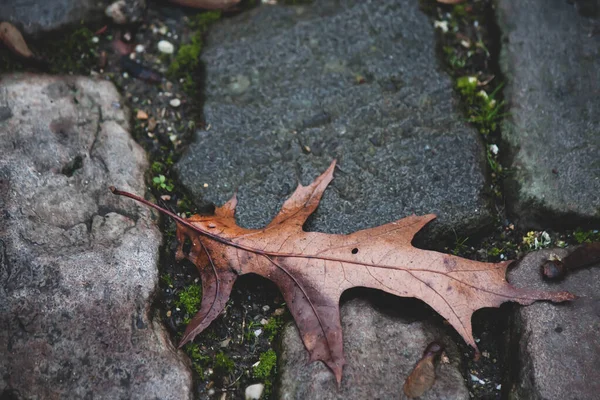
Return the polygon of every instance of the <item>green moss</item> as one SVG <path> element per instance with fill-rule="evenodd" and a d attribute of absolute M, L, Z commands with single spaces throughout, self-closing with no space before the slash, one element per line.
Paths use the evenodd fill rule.
<path fill-rule="evenodd" d="M 47 59 L 50 66 L 50 72 L 58 74 L 70 73 L 77 74 L 89 74 L 91 70 L 97 63 L 96 45 L 92 41 L 94 34 L 88 27 L 81 27 L 71 33 L 63 40 L 49 40 L 44 43 L 42 51 L 47 55 Z"/>
<path fill-rule="evenodd" d="M 273 340 L 282 329 L 284 324 L 282 319 L 279 317 L 272 317 L 267 323 L 264 327 L 264 331 L 268 336 L 270 341 L 274 341 Z"/>
<path fill-rule="evenodd" d="M 196 80 L 200 63 L 200 56 L 203 45 L 203 36 L 210 25 L 221 18 L 221 11 L 212 11 L 200 13 L 190 19 L 188 26 L 195 31 L 191 36 L 190 42 L 181 46 L 178 50 L 168 69 L 168 76 L 172 79 L 183 80 L 182 87 L 185 92 L 192 96 L 196 94 L 198 87 Z"/>
<path fill-rule="evenodd" d="M 211 359 L 209 356 L 203 354 L 200 348 L 196 343 L 190 343 L 183 348 L 191 359 L 193 368 L 198 375 L 199 375 L 201 379 L 204 379 L 204 369 Z"/>
<path fill-rule="evenodd" d="M 277 370 L 277 356 L 274 350 L 270 349 L 260 355 L 259 359 L 259 363 L 253 367 L 253 376 L 257 379 L 261 380 L 265 386 L 265 392 L 264 397 L 268 398 L 271 392 L 272 388 L 272 381 L 276 374 Z"/>
<path fill-rule="evenodd" d="M 163 283 L 170 287 L 173 287 L 173 280 L 171 276 L 169 274 L 165 273 L 166 274 L 162 274 L 160 278 Z"/>
<path fill-rule="evenodd" d="M 494 247 L 490 249 L 488 253 L 489 253 L 489 255 L 493 257 L 498 257 L 502 252 L 504 250 L 496 247 Z"/>
<path fill-rule="evenodd" d="M 600 241 L 600 231 L 596 230 L 582 231 L 584 230 L 578 229 L 573 232 L 573 236 L 577 243 L 579 244 L 595 242 Z"/>
<path fill-rule="evenodd" d="M 202 289 L 200 285 L 192 284 L 186 288 L 178 294 L 178 299 L 174 302 L 175 306 L 181 309 L 186 315 L 184 318 L 184 323 L 188 324 L 191 320 L 191 317 L 198 311 L 201 304 Z"/>
<path fill-rule="evenodd" d="M 213 367 L 214 373 L 218 376 L 225 376 L 230 374 L 235 370 L 235 365 L 233 361 L 226 355 L 221 351 L 215 354 Z"/>

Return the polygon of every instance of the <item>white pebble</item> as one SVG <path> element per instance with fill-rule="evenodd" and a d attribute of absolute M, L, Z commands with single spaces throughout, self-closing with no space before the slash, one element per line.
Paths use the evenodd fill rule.
<path fill-rule="evenodd" d="M 499 149 L 497 145 L 495 144 L 493 144 L 489 146 L 490 151 L 495 155 L 497 155 L 499 151 Z"/>
<path fill-rule="evenodd" d="M 176 98 L 172 98 L 169 103 L 172 107 L 176 108 L 180 106 L 181 102 L 180 99 Z"/>
<path fill-rule="evenodd" d="M 262 333 L 262 329 L 258 329 L 254 331 L 255 338 L 256 337 L 257 337 L 261 335 Z"/>
<path fill-rule="evenodd" d="M 264 389 L 264 384 L 260 383 L 256 384 L 254 384 L 247 387 L 245 391 L 245 399 L 248 400 L 259 400 L 261 397 L 263 393 Z"/>
<path fill-rule="evenodd" d="M 159 51 L 165 54 L 173 54 L 174 52 L 174 45 L 171 43 L 165 40 L 160 40 L 162 41 L 159 41 L 157 46 Z"/>
<path fill-rule="evenodd" d="M 93 36 L 95 37 L 92 37 L 91 41 L 94 43 L 98 43 L 99 42 L 99 38 L 97 36 Z"/>
<path fill-rule="evenodd" d="M 145 49 L 145 47 L 143 45 L 139 44 L 135 47 L 135 52 L 138 53 L 143 53 Z"/>

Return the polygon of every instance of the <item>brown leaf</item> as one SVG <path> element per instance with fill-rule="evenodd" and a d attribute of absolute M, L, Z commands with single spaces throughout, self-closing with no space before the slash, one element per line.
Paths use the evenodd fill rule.
<path fill-rule="evenodd" d="M 180 346 L 190 341 L 213 321 L 224 308 L 234 283 L 240 274 L 255 273 L 273 281 L 279 288 L 295 320 L 312 361 L 321 360 L 333 371 L 339 385 L 344 362 L 339 306 L 340 295 L 346 290 L 357 286 L 375 288 L 403 297 L 416 297 L 426 302 L 447 320 L 472 347 L 476 348 L 471 327 L 471 317 L 474 311 L 486 307 L 497 307 L 508 300 L 527 305 L 537 300 L 566 301 L 575 297 L 567 292 L 547 292 L 515 288 L 506 282 L 505 275 L 509 262 L 483 263 L 433 251 L 419 249 L 410 245 L 414 235 L 435 216 L 410 216 L 391 223 L 345 235 L 305 232 L 302 228 L 306 220 L 316 209 L 323 193 L 333 177 L 335 162 L 309 186 L 299 185 L 274 219 L 264 229 L 245 229 L 236 225 L 234 214 L 237 201 L 235 196 L 209 216 L 194 215 L 184 219 L 137 196 L 111 188 L 113 193 L 128 196 L 166 213 L 177 221 L 178 259 L 187 258 L 197 266 L 202 280 L 203 294 L 201 308 L 188 326 L 182 338 Z M 183 245 L 187 238 L 193 243 L 188 254 L 184 252 Z"/>
<path fill-rule="evenodd" d="M 24 58 L 32 58 L 34 55 L 28 47 L 22 35 L 18 29 L 13 25 L 7 22 L 2 22 L 0 25 L 0 39 L 11 51 L 20 56 Z"/>
<path fill-rule="evenodd" d="M 435 370 L 436 364 L 440 356 L 444 349 L 443 345 L 437 342 L 432 342 L 427 347 L 423 355 L 407 378 L 404 385 L 403 390 L 407 397 L 412 398 L 418 397 L 422 395 L 431 388 L 435 381 Z"/>
<path fill-rule="evenodd" d="M 215 9 L 213 10 L 222 9 L 226 9 L 230 8 L 234 6 L 240 2 L 240 0 L 169 0 L 173 3 L 186 7 L 196 8 L 203 9 Z"/>

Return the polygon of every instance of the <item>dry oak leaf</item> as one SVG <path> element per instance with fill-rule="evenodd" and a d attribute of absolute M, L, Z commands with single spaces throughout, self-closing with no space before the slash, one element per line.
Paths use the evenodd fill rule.
<path fill-rule="evenodd" d="M 24 58 L 32 58 L 34 55 L 28 47 L 26 42 L 23 37 L 21 33 L 15 26 L 8 22 L 0 22 L 0 42 L 3 42 L 8 49 L 14 53 Z"/>
<path fill-rule="evenodd" d="M 203 294 L 201 308 L 188 326 L 180 342 L 180 347 L 205 329 L 224 309 L 236 278 L 242 274 L 255 273 L 273 281 L 279 288 L 297 325 L 311 361 L 321 360 L 332 370 L 339 385 L 341 381 L 344 358 L 339 305 L 340 294 L 352 287 L 376 288 L 398 296 L 419 298 L 428 304 L 446 319 L 472 347 L 476 348 L 471 326 L 471 317 L 474 311 L 484 307 L 497 307 L 508 300 L 527 305 L 537 300 L 565 301 L 575 298 L 571 293 L 538 291 L 515 288 L 506 282 L 505 273 L 510 262 L 484 263 L 414 247 L 410 244 L 414 236 L 422 227 L 435 218 L 432 214 L 421 216 L 413 215 L 391 223 L 345 235 L 303 231 L 303 224 L 318 206 L 323 193 L 333 177 L 335 162 L 309 186 L 299 185 L 274 219 L 264 229 L 243 229 L 236 224 L 234 214 L 237 201 L 235 196 L 209 216 L 194 215 L 184 219 L 137 196 L 111 188 L 114 193 L 134 198 L 171 216 L 177 221 L 178 259 L 187 258 L 197 266 L 202 280 Z M 186 255 L 182 247 L 187 238 L 193 245 Z"/>

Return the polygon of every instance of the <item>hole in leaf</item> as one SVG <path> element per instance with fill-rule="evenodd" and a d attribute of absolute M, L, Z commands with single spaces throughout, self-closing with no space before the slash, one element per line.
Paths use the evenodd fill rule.
<path fill-rule="evenodd" d="M 358 248 L 353 248 L 351 252 L 353 253 L 351 254 L 357 254 L 358 252 Z"/>
<path fill-rule="evenodd" d="M 187 237 L 186 236 L 183 246 L 183 252 L 187 257 L 192 247 L 192 241 Z"/>

